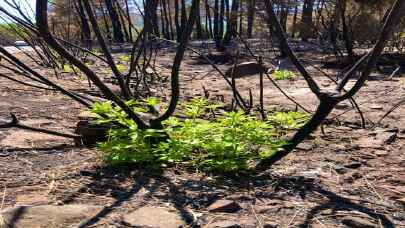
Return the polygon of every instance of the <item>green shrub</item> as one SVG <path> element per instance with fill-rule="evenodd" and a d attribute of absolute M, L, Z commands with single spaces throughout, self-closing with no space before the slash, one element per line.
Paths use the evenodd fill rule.
<path fill-rule="evenodd" d="M 116 64 L 117 70 L 121 73 L 123 73 L 128 70 L 128 67 L 126 65 L 122 64 Z"/>
<path fill-rule="evenodd" d="M 119 60 L 125 62 L 130 62 L 131 58 L 131 56 L 129 55 L 123 55 L 119 57 Z"/>
<path fill-rule="evenodd" d="M 293 130 L 295 130 L 303 126 L 308 119 L 309 116 L 306 114 L 298 112 L 274 112 L 267 116 L 267 120 L 276 127 L 280 129 Z"/>
<path fill-rule="evenodd" d="M 273 76 L 274 80 L 288 80 L 286 79 L 290 80 L 295 78 L 296 76 L 294 72 L 286 70 L 276 70 L 276 71 L 272 73 L 272 78 Z"/>
<path fill-rule="evenodd" d="M 232 172 L 248 170 L 251 164 L 261 159 L 274 155 L 286 142 L 278 138 L 278 130 L 271 124 L 276 123 L 291 129 L 295 128 L 300 125 L 294 120 L 301 119 L 295 117 L 296 113 L 287 113 L 286 116 L 295 115 L 290 118 L 277 117 L 273 120 L 266 122 L 257 119 L 242 112 L 229 112 L 212 120 L 203 119 L 204 116 L 217 109 L 221 105 L 213 104 L 205 99 L 195 99 L 185 104 L 182 109 L 186 119 L 172 117 L 163 122 L 163 130 L 150 129 L 146 130 L 140 130 L 133 120 L 128 119 L 126 114 L 119 107 L 115 107 L 109 102 L 95 104 L 92 109 L 93 113 L 97 114 L 97 122 L 102 124 L 118 122 L 126 128 L 115 128 L 109 131 L 109 140 L 98 144 L 103 154 L 105 161 L 111 164 L 157 164 L 161 166 L 179 164 L 207 171 Z M 132 101 L 126 103 L 137 112 L 145 112 L 148 105 L 157 105 L 157 99 L 148 99 L 146 103 L 142 104 Z M 151 143 L 151 138 L 160 138 L 164 139 L 157 143 Z M 281 117 L 281 112 L 276 115 Z M 104 117 L 99 116 L 104 113 Z"/>

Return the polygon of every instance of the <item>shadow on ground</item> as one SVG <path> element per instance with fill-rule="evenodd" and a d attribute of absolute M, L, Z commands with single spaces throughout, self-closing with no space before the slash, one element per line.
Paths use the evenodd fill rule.
<path fill-rule="evenodd" d="M 74 202 L 81 192 L 91 192 L 97 196 L 112 196 L 115 200 L 111 205 L 106 207 L 95 216 L 82 223 L 79 227 L 87 227 L 95 224 L 127 202 L 144 188 L 147 193 L 142 195 L 144 203 L 137 206 L 142 207 L 153 197 L 163 202 L 170 202 L 177 210 L 185 222 L 191 226 L 198 226 L 202 221 L 196 221 L 191 211 L 206 211 L 205 208 L 217 199 L 223 198 L 234 193 L 247 192 L 251 195 L 240 198 L 254 205 L 258 198 L 286 200 L 285 195 L 279 192 L 286 192 L 290 195 L 298 196 L 305 200 L 309 195 L 312 199 L 315 194 L 321 201 L 308 210 L 306 214 L 300 221 L 299 227 L 309 227 L 313 221 L 315 217 L 329 209 L 330 216 L 334 216 L 334 213 L 343 211 L 352 213 L 357 212 L 367 215 L 371 218 L 381 222 L 384 227 L 394 227 L 393 223 L 383 214 L 378 213 L 374 210 L 331 191 L 325 189 L 313 178 L 308 178 L 301 176 L 292 176 L 286 177 L 267 174 L 234 176 L 205 176 L 200 174 L 198 179 L 191 174 L 190 178 L 176 178 L 177 172 L 157 170 L 152 171 L 140 168 L 118 167 L 99 167 L 90 171 L 81 170 L 81 175 L 90 177 L 91 181 L 65 199 L 64 203 Z M 128 181 L 129 179 L 134 181 L 130 188 L 119 187 L 121 183 Z"/>

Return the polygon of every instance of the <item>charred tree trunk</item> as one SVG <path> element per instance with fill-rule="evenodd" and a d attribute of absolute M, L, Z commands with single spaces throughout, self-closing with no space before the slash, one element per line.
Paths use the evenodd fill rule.
<path fill-rule="evenodd" d="M 186 2 L 185 0 L 181 0 L 181 30 L 183 31 L 186 25 L 187 17 Z"/>
<path fill-rule="evenodd" d="M 294 13 L 292 25 L 291 37 L 294 38 L 295 38 L 295 35 L 297 31 L 297 23 L 298 9 L 298 5 L 296 5 L 294 9 Z"/>
<path fill-rule="evenodd" d="M 232 3 L 230 14 L 229 18 L 228 18 L 225 36 L 223 40 L 223 45 L 226 46 L 230 44 L 231 39 L 237 35 L 237 28 L 239 4 L 239 0 L 233 0 Z"/>
<path fill-rule="evenodd" d="M 302 12 L 302 16 L 300 32 L 301 38 L 303 41 L 307 41 L 308 39 L 313 37 L 313 23 L 312 18 L 313 20 L 313 14 L 314 0 L 304 0 L 304 2 Z"/>
<path fill-rule="evenodd" d="M 203 33 L 201 21 L 200 6 L 199 4 L 198 7 L 196 18 L 196 30 L 197 34 L 196 38 L 198 39 L 202 39 L 203 37 Z"/>
<path fill-rule="evenodd" d="M 174 18 L 176 30 L 176 38 L 178 42 L 180 40 L 181 28 L 181 27 L 179 19 L 179 14 L 180 16 L 179 9 L 179 0 L 174 0 L 174 7 L 175 13 Z"/>
<path fill-rule="evenodd" d="M 348 59 L 351 63 L 355 58 L 355 54 L 353 50 L 353 43 L 351 37 L 349 33 L 349 29 L 347 23 L 345 14 L 346 14 L 347 1 L 345 0 L 340 0 L 340 13 L 342 24 L 342 36 L 345 44 L 346 52 L 347 50 Z"/>
<path fill-rule="evenodd" d="M 248 38 L 252 38 L 253 29 L 254 25 L 254 21 L 256 9 L 256 0 L 248 0 L 247 3 L 247 36 Z"/>
<path fill-rule="evenodd" d="M 168 19 L 170 32 L 170 36 L 173 41 L 174 39 L 174 33 L 175 35 L 174 31 L 172 17 L 172 8 L 170 4 L 171 1 L 165 1 L 166 3 L 167 11 L 168 15 Z"/>
<path fill-rule="evenodd" d="M 81 35 L 82 42 L 87 49 L 91 49 L 92 44 L 91 35 L 90 25 L 88 24 L 88 20 L 84 10 L 84 8 L 82 4 L 82 0 L 78 0 L 76 5 L 78 14 L 80 19 L 81 31 L 82 32 Z"/>
<path fill-rule="evenodd" d="M 205 4 L 206 18 L 206 26 L 207 34 L 208 38 L 213 38 L 212 22 L 210 6 L 208 2 L 208 0 L 205 0 Z"/>
<path fill-rule="evenodd" d="M 113 32 L 113 41 L 117 42 L 118 43 L 122 43 L 126 40 L 124 40 L 124 36 L 121 25 L 119 16 L 113 4 L 113 0 L 105 0 L 105 4 L 110 18 L 111 20 Z"/>
<path fill-rule="evenodd" d="M 287 4 L 283 1 L 281 2 L 280 17 L 280 22 L 284 31 L 287 32 L 287 20 L 289 8 L 288 3 Z"/>
<path fill-rule="evenodd" d="M 218 49 L 221 44 L 221 40 L 222 38 L 220 34 L 220 15 L 219 11 L 220 13 L 219 7 L 220 9 L 220 0 L 215 0 L 214 3 L 214 26 L 213 24 L 214 29 L 214 33 L 213 35 L 216 47 Z"/>

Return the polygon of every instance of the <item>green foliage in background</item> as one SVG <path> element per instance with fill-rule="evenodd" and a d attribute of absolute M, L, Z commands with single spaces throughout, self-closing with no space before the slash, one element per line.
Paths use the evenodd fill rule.
<path fill-rule="evenodd" d="M 290 80 L 296 78 L 296 74 L 292 71 L 284 70 L 276 70 L 276 71 L 272 73 L 272 76 L 274 80 Z"/>
<path fill-rule="evenodd" d="M 126 65 L 122 64 L 116 64 L 117 70 L 121 73 L 123 73 L 128 70 L 128 67 Z"/>
<path fill-rule="evenodd" d="M 131 56 L 129 55 L 123 55 L 119 57 L 119 60 L 125 62 L 130 62 L 131 58 Z"/>
<path fill-rule="evenodd" d="M 267 116 L 267 120 L 274 126 L 279 129 L 291 130 L 295 130 L 300 128 L 301 127 L 305 124 L 309 117 L 307 114 L 299 112 L 274 112 Z"/>
<path fill-rule="evenodd" d="M 108 142 L 99 143 L 99 147 L 103 153 L 104 160 L 112 165 L 127 164 L 151 164 L 161 166 L 181 164 L 190 167 L 206 171 L 233 172 L 248 170 L 251 164 L 261 159 L 274 155 L 286 142 L 279 138 L 278 128 L 274 127 L 279 125 L 288 129 L 293 129 L 301 125 L 297 122 L 303 118 L 297 113 L 277 113 L 275 118 L 268 121 L 262 121 L 241 112 L 228 112 L 221 116 L 212 119 L 208 118 L 210 114 L 222 106 L 212 103 L 205 99 L 195 99 L 190 102 L 182 105 L 182 113 L 186 118 L 172 117 L 163 122 L 163 130 L 152 129 L 144 130 L 139 129 L 133 120 L 129 119 L 125 113 L 118 107 L 114 107 L 110 102 L 96 103 L 91 110 L 97 117 L 97 123 L 103 124 L 117 122 L 125 127 L 110 129 Z M 146 112 L 148 106 L 158 105 L 158 99 L 150 98 L 143 104 L 132 101 L 126 103 L 137 112 Z M 150 138 L 163 139 L 156 143 L 152 143 Z"/>
<path fill-rule="evenodd" d="M 63 67 L 63 72 L 68 73 L 80 72 L 80 71 L 77 67 L 70 65 L 64 64 Z"/>

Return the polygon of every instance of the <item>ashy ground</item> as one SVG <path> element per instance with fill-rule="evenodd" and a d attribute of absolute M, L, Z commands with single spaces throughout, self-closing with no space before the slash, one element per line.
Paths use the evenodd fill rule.
<path fill-rule="evenodd" d="M 330 117 L 331 121 L 324 126 L 324 132 L 318 131 L 286 158 L 261 175 L 231 177 L 208 174 L 176 167 L 160 172 L 147 170 L 140 167 L 115 168 L 104 166 L 97 150 L 77 147 L 72 140 L 58 137 L 15 129 L 0 129 L 0 207 L 7 210 L 3 212 L 0 224 L 14 222 L 20 227 L 68 227 L 75 224 L 81 227 L 140 227 L 144 226 L 171 227 L 187 226 L 218 227 L 405 227 L 405 108 L 399 108 L 383 121 L 381 126 L 373 128 L 369 124 L 367 129 L 361 129 L 359 116 L 349 103 L 341 103 Z M 0 77 L 0 118 L 7 122 L 11 112 L 17 114 L 20 120 L 26 125 L 66 132 L 73 132 L 83 108 L 62 95 L 18 85 Z M 372 78 L 356 97 L 367 119 L 375 122 L 405 95 L 405 75 L 387 79 L 387 75 L 373 74 Z M 220 76 L 207 65 L 196 64 L 190 53 L 182 67 L 182 97 L 204 96 L 202 85 L 209 91 L 211 98 L 224 96 L 226 102 L 230 102 L 231 90 Z M 277 82 L 291 97 L 310 110 L 315 110 L 316 101 L 301 78 Z M 265 85 L 266 110 L 294 110 L 295 106 L 282 95 L 267 79 Z M 250 87 L 256 93 L 259 82 L 257 75 L 237 80 L 238 86 L 245 95 Z M 72 80 L 68 73 L 64 78 L 55 81 L 74 90 L 86 89 L 87 80 Z M 173 52 L 162 52 L 158 59 L 159 71 L 168 75 Z M 324 88 L 335 85 L 319 73 L 316 78 Z M 316 58 L 309 56 L 302 56 L 316 63 Z M 228 65 L 220 65 L 224 70 Z"/>

